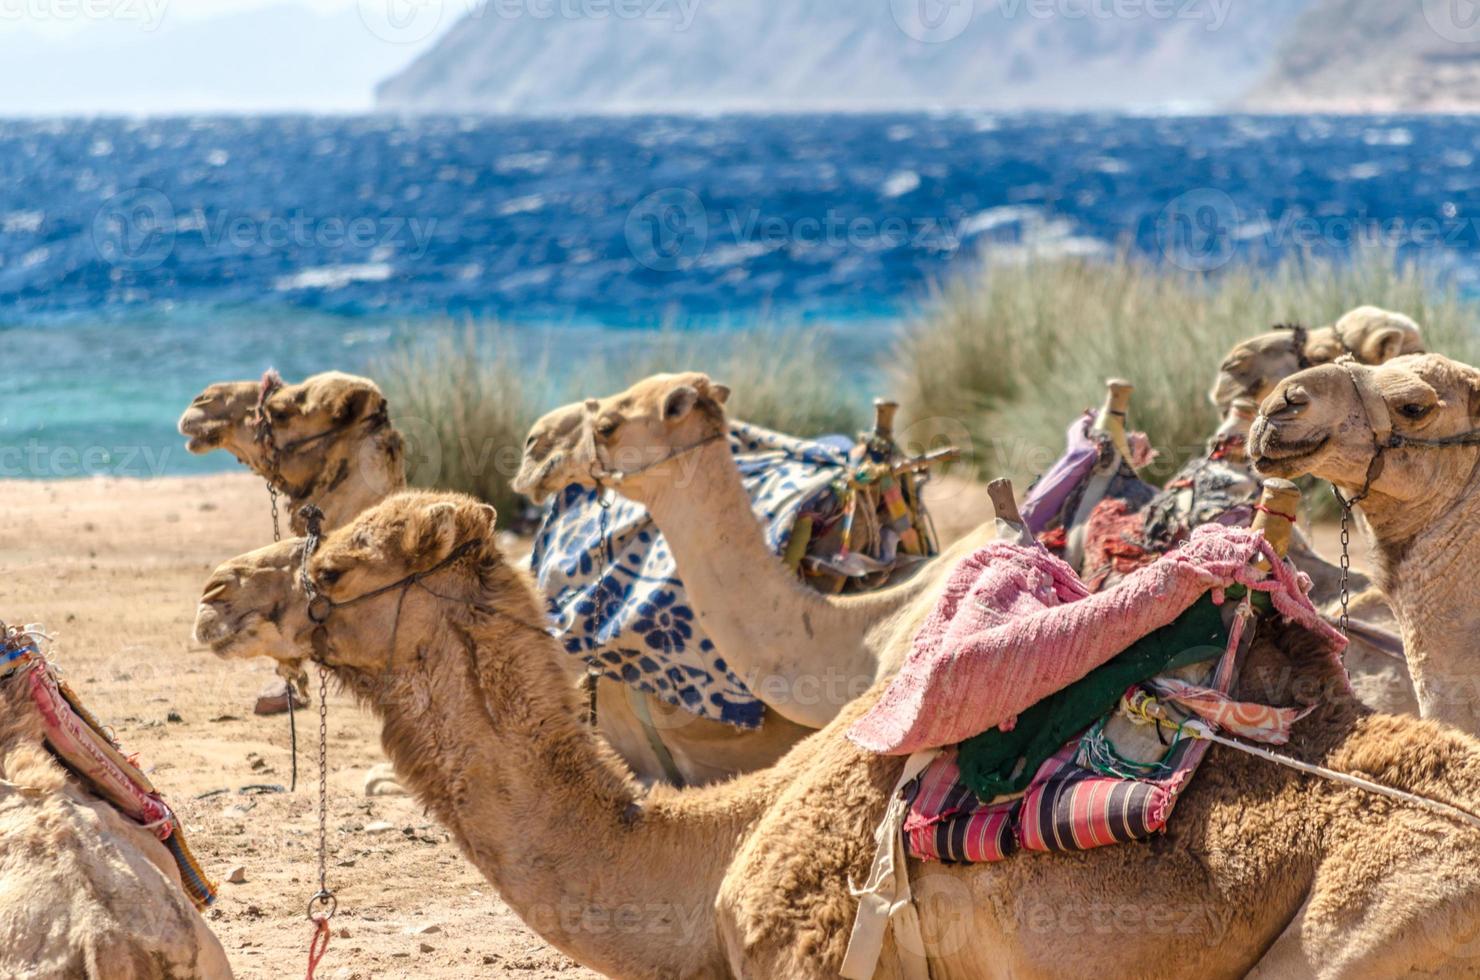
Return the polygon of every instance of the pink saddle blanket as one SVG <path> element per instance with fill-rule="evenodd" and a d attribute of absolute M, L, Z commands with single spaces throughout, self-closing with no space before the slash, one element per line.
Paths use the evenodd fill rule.
<path fill-rule="evenodd" d="M 1276 612 L 1328 637 L 1335 649 L 1344 649 L 1345 641 L 1321 619 L 1306 595 L 1309 582 L 1277 558 L 1258 531 L 1211 525 L 1198 528 L 1186 543 L 1107 590 L 1092 595 L 1069 566 L 1040 548 L 996 542 L 964 559 L 950 574 L 939 601 L 916 636 L 905 663 L 873 708 L 847 732 L 852 741 L 876 753 L 898 755 L 953 745 L 996 727 L 1010 730 L 1020 712 L 1084 676 L 1153 631 L 1172 623 L 1206 592 L 1239 584 L 1270 594 Z M 1268 577 L 1250 564 L 1262 555 L 1274 568 Z"/>

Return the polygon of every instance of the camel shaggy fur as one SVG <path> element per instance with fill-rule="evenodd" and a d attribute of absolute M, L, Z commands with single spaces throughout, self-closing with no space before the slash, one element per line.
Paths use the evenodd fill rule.
<path fill-rule="evenodd" d="M 1307 366 L 1329 363 L 1344 355 L 1350 355 L 1367 364 L 1375 365 L 1401 355 L 1424 352 L 1419 325 L 1407 316 L 1364 305 L 1349 312 L 1332 326 L 1299 333 L 1291 329 L 1279 329 L 1239 343 L 1224 360 L 1208 397 L 1225 414 L 1236 399 L 1245 398 L 1260 402 L 1285 378 Z"/>
<path fill-rule="evenodd" d="M 282 504 L 294 533 L 304 533 L 298 510 L 307 502 L 320 506 L 332 526 L 342 525 L 371 505 L 406 487 L 403 439 L 389 422 L 386 399 L 370 379 L 330 371 L 270 391 L 264 406 L 272 437 L 270 442 L 257 438 L 258 404 L 262 384 L 253 380 L 213 384 L 196 397 L 177 423 L 191 453 L 200 454 L 225 449 L 259 475 L 285 497 Z"/>
<path fill-rule="evenodd" d="M 224 950 L 182 888 L 179 871 L 170 854 L 154 835 L 123 816 L 109 804 L 83 790 L 44 747 L 42 721 L 23 683 L 0 684 L 0 976 L 100 980 L 177 980 L 232 977 Z"/>
<path fill-rule="evenodd" d="M 325 538 L 307 567 L 328 602 L 316 628 L 293 584 L 304 544 L 284 541 L 225 563 L 208 583 L 197 618 L 197 636 L 222 655 L 318 658 L 382 720 L 384 744 L 402 777 L 520 916 L 547 940 L 583 963 L 615 977 L 829 977 L 836 976 L 854 907 L 845 882 L 861 880 L 874 846 L 869 835 L 904 760 L 864 754 L 844 737 L 844 728 L 875 695 L 868 694 L 771 768 L 714 788 L 643 791 L 605 745 L 577 720 L 577 705 L 538 622 L 542 602 L 524 572 L 504 560 L 494 541 L 492 508 L 464 496 L 410 492 L 398 495 Z M 1435 816 L 1216 747 L 1182 800 L 1169 833 L 1147 843 L 1064 856 L 1026 855 L 996 865 L 911 866 L 932 974 L 939 978 L 1095 976 L 1126 979 L 1170 970 L 1200 976 L 1316 976 L 1474 975 L 1480 960 L 1480 834 Z M 1373 715 L 1335 695 L 1298 725 L 1290 753 L 1474 808 L 1480 801 L 1480 742 L 1432 722 Z M 1260 643 L 1242 681 L 1272 698 L 1302 679 L 1336 692 L 1335 664 L 1278 635 Z M 1097 938 L 1107 918 L 1114 941 Z"/>
<path fill-rule="evenodd" d="M 1372 537 L 1378 579 L 1397 613 L 1422 714 L 1480 734 L 1480 663 L 1472 642 L 1480 632 L 1480 605 L 1475 602 L 1471 563 L 1480 558 L 1480 445 L 1459 444 L 1442 448 L 1409 444 L 1379 450 L 1376 444 L 1378 430 L 1389 430 L 1400 440 L 1435 440 L 1473 432 L 1480 427 L 1480 370 L 1437 355 L 1411 355 L 1374 367 L 1348 362 L 1314 368 L 1285 379 L 1265 401 L 1250 444 L 1261 472 L 1281 476 L 1309 474 L 1331 481 L 1348 499 L 1367 493 L 1358 506 Z"/>

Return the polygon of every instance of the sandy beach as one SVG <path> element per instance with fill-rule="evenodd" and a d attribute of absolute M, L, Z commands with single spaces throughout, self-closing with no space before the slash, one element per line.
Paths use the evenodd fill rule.
<path fill-rule="evenodd" d="M 221 885 L 219 902 L 206 914 L 240 977 L 256 980 L 302 975 L 310 933 L 303 910 L 315 887 L 313 720 L 300 713 L 298 792 L 241 793 L 242 786 L 288 786 L 290 773 L 288 720 L 252 716 L 255 695 L 273 676 L 267 661 L 221 661 L 190 640 L 196 604 L 203 583 L 218 562 L 271 541 L 267 495 L 257 478 L 235 474 L 200 478 L 0 483 L 0 552 L 6 557 L 0 619 L 41 624 L 55 637 L 54 660 L 91 708 L 114 728 L 126 751 L 139 753 L 148 773 L 185 821 L 195 853 Z M 362 780 L 368 767 L 384 761 L 373 717 L 331 690 L 329 701 L 330 840 L 329 881 L 340 897 L 334 937 L 318 976 L 332 978 L 453 978 L 478 973 L 536 978 L 595 977 L 546 945 L 511 912 L 438 827 L 408 797 L 364 797 Z M 229 870 L 244 867 L 245 884 L 225 883 Z"/>

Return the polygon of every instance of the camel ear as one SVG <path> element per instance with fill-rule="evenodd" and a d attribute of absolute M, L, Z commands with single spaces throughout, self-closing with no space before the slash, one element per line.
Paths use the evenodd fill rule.
<path fill-rule="evenodd" d="M 1382 364 L 1404 353 L 1410 334 L 1398 326 L 1387 326 L 1370 331 L 1361 341 L 1358 350 L 1361 362 L 1372 365 Z"/>
<path fill-rule="evenodd" d="M 457 505 L 448 501 L 440 501 L 426 506 L 406 527 L 404 546 L 409 558 L 421 564 L 431 564 L 445 559 L 458 544 Z"/>
<path fill-rule="evenodd" d="M 339 425 L 355 421 L 369 414 L 381 397 L 378 391 L 368 386 L 355 385 L 337 393 L 331 405 L 331 419 Z"/>
<path fill-rule="evenodd" d="M 701 396 L 698 389 L 685 383 L 669 391 L 665 398 L 661 416 L 664 421 L 676 421 L 688 415 L 698 403 Z"/>

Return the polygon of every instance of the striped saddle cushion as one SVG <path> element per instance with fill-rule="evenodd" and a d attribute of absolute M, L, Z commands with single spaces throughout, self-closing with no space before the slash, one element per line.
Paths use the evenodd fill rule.
<path fill-rule="evenodd" d="M 1170 773 L 1160 780 L 1106 776 L 1076 763 L 1079 746 L 1077 737 L 1044 763 L 1027 789 L 1015 798 L 983 803 L 961 780 L 954 749 L 943 753 L 905 791 L 910 805 L 903 829 L 908 855 L 922 860 L 961 863 L 998 862 L 1016 851 L 1071 852 L 1148 838 L 1164 829 L 1179 796 L 1205 752 L 1206 742 L 1183 742 L 1168 761 Z"/>

